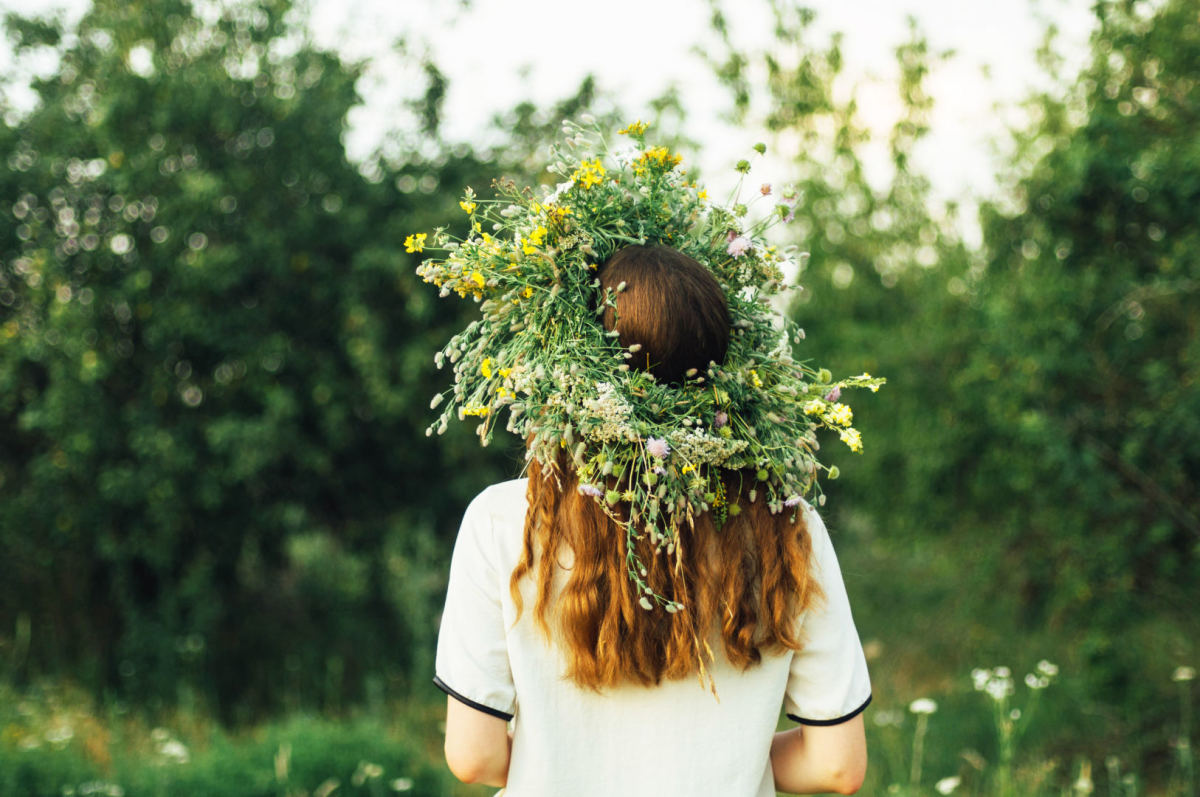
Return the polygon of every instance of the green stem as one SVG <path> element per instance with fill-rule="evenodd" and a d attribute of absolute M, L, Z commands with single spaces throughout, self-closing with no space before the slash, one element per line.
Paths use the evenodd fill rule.
<path fill-rule="evenodd" d="M 910 785 L 915 788 L 919 786 L 921 778 L 924 740 L 927 727 L 928 714 L 918 714 L 914 736 L 912 761 L 910 775 Z"/>

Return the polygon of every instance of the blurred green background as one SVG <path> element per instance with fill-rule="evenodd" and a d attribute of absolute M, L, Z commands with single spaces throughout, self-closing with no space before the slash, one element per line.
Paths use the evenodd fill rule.
<path fill-rule="evenodd" d="M 54 57 L 55 69 L 33 81 L 34 109 L 0 108 L 0 742 L 0 795 L 211 795 L 480 794 L 453 782 L 440 759 L 442 697 L 429 680 L 450 547 L 464 504 L 487 483 L 519 473 L 519 449 L 482 450 L 463 428 L 430 441 L 428 399 L 442 384 L 431 354 L 476 312 L 473 304 L 436 300 L 401 243 L 410 232 L 465 225 L 457 203 L 466 185 L 485 195 L 494 176 L 550 183 L 540 163 L 563 118 L 590 112 L 612 128 L 640 115 L 663 142 L 692 154 L 688 109 L 667 86 L 649 108 L 625 108 L 591 78 L 557 103 L 520 102 L 495 120 L 487 147 L 447 140 L 441 129 L 447 79 L 431 56 L 406 55 L 421 82 L 407 128 L 367 160 L 350 162 L 343 141 L 364 67 L 314 45 L 289 1 L 235 2 L 203 15 L 186 0 L 97 1 L 76 25 L 10 13 L 5 28 L 16 60 Z M 882 374 L 889 386 L 854 405 L 867 452 L 827 451 L 845 476 L 827 485 L 829 518 L 872 669 L 876 701 L 868 716 L 873 762 L 864 794 L 1196 794 L 1192 720 L 1200 619 L 1200 17 L 1192 0 L 1139 3 L 1098 1 L 1089 59 L 1080 73 L 1064 71 L 1051 30 L 1040 55 L 1047 89 L 1028 98 L 995 194 L 977 212 L 981 241 L 965 240 L 960 209 L 937 198 L 912 156 L 930 129 L 929 71 L 938 58 L 917 25 L 897 51 L 899 120 L 885 137 L 892 167 L 885 185 L 867 179 L 863 151 L 871 137 L 854 98 L 832 90 L 844 64 L 839 39 L 814 32 L 812 12 L 772 2 L 773 47 L 753 52 L 737 46 L 720 5 L 698 6 L 722 46 L 705 52 L 732 121 L 760 134 L 804 198 L 783 238 L 811 252 L 793 313 L 809 335 L 799 352 L 840 374 Z M 1049 683 L 1023 677 L 1045 659 L 1058 670 Z M 973 668 L 992 670 L 993 694 L 974 688 Z"/>

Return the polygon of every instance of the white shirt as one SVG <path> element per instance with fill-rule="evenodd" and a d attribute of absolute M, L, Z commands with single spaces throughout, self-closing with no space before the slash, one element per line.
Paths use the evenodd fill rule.
<path fill-rule="evenodd" d="M 489 486 L 468 506 L 453 552 L 446 603 L 438 640 L 435 683 L 451 696 L 479 710 L 514 722 L 512 751 L 505 797 L 660 797 L 710 795 L 725 797 L 774 797 L 769 750 L 782 707 L 793 721 L 828 726 L 853 718 L 870 703 L 871 691 L 866 664 L 828 531 L 814 509 L 804 503 L 805 518 L 812 545 L 812 568 L 825 598 L 802 616 L 804 649 L 770 655 L 744 672 L 730 665 L 717 645 L 712 673 L 719 700 L 695 678 L 664 682 L 657 686 L 624 685 L 597 693 L 564 678 L 564 658 L 532 621 L 536 587 L 531 577 L 521 582 L 525 608 L 519 618 L 509 590 L 510 577 L 521 556 L 526 508 L 525 478 Z"/>

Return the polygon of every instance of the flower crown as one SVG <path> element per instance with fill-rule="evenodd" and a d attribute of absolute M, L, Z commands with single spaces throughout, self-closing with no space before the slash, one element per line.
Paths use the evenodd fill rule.
<path fill-rule="evenodd" d="M 818 462 L 817 428 L 830 428 L 856 453 L 863 447 L 849 406 L 839 401 L 843 388 L 863 386 L 875 392 L 884 381 L 866 374 L 833 382 L 830 372 L 793 359 L 791 349 L 805 335 L 770 303 L 781 288 L 787 256 L 762 238 L 772 224 L 790 219 L 797 196 L 786 191 L 767 216 L 750 225 L 748 207 L 735 199 L 728 207 L 713 203 L 680 166 L 681 156 L 645 142 L 646 125 L 638 121 L 619 131 L 632 145 L 611 149 L 599 131 L 564 122 L 564 141 L 553 146 L 551 171 L 566 179 L 553 189 L 521 190 L 511 181 L 496 182 L 497 200 L 484 201 L 468 188 L 460 204 L 472 226 L 462 241 L 437 228 L 433 241 L 447 256 L 424 261 L 416 272 L 445 296 L 454 293 L 480 301 L 482 314 L 434 357 L 439 369 L 449 360 L 455 375 L 453 389 L 435 395 L 430 407 L 447 406 L 426 434 L 444 433 L 452 416 L 479 418 L 477 432 L 485 447 L 504 413 L 506 429 L 527 440 L 526 456 L 553 473 L 564 454 L 577 474 L 580 492 L 593 496 L 627 534 L 628 573 L 646 610 L 658 604 L 671 613 L 684 607 L 648 588 L 634 541 L 648 535 L 657 552 L 676 553 L 680 526 L 709 511 L 718 527 L 742 508 L 726 494 L 722 471 L 750 472 L 756 481 L 744 500 L 766 502 L 771 512 L 793 511 L 809 493 L 823 504 L 818 475 L 837 478 L 837 469 Z M 667 384 L 628 364 L 637 347 L 622 348 L 615 330 L 606 332 L 600 316 L 615 302 L 612 290 L 603 290 L 595 271 L 616 251 L 628 245 L 657 243 L 672 247 L 708 268 L 724 291 L 733 328 L 724 362 L 688 372 L 682 384 Z M 408 252 L 423 252 L 428 235 L 419 232 L 405 240 Z M 771 197 L 771 187 L 764 184 L 755 200 Z M 751 165 L 743 160 L 737 164 L 743 180 Z"/>

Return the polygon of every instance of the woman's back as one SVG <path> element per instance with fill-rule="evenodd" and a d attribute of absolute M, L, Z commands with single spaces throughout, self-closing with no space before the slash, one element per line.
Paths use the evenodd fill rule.
<path fill-rule="evenodd" d="M 473 230 L 461 243 L 436 233 L 448 257 L 424 262 L 418 272 L 442 291 L 480 300 L 482 313 L 437 356 L 454 367 L 454 387 L 433 400 L 448 403 L 435 431 L 444 432 L 451 417 L 479 419 L 475 430 L 485 445 L 501 425 L 525 441 L 528 479 L 486 489 L 470 506 L 457 542 L 438 650 L 437 681 L 449 693 L 446 759 L 463 780 L 509 786 L 513 795 L 767 795 L 776 787 L 804 793 L 858 789 L 866 765 L 860 712 L 871 697 L 866 667 L 825 526 L 801 497 L 819 493 L 818 479 L 837 472 L 818 460 L 817 428 L 832 429 L 853 451 L 862 449 L 849 407 L 838 401 L 842 387 L 880 385 L 867 375 L 837 381 L 790 354 L 803 333 L 771 308 L 785 256 L 745 225 L 745 210 L 714 207 L 662 146 L 610 161 L 567 152 L 587 143 L 576 136 L 555 169 L 571 178 L 546 197 L 499 182 L 500 202 L 463 202 Z M 835 727 L 773 733 L 781 707 L 802 722 Z M 622 130 L 643 147 L 644 124 Z"/>
<path fill-rule="evenodd" d="M 527 506 L 527 480 L 521 479 L 496 484 L 483 491 L 468 507 L 455 548 L 437 655 L 437 684 L 453 697 L 481 711 L 507 719 L 514 718 L 507 795 L 541 795 L 772 795 L 775 791 L 769 754 L 781 706 L 795 720 L 818 725 L 838 724 L 858 714 L 871 699 L 867 671 L 829 536 L 817 513 L 805 505 L 804 517 L 812 543 L 811 568 L 824 597 L 800 618 L 803 649 L 763 654 L 761 662 L 742 670 L 729 663 L 718 644 L 708 673 L 719 699 L 699 678 L 667 680 L 650 687 L 629 683 L 599 691 L 581 687 L 567 676 L 563 646 L 551 643 L 528 609 L 519 610 L 508 586 L 511 573 L 521 559 Z M 537 585 L 532 578 L 518 585 L 525 608 L 535 604 Z M 555 577 L 559 583 L 568 576 L 569 556 Z"/>

